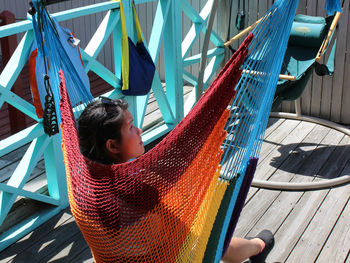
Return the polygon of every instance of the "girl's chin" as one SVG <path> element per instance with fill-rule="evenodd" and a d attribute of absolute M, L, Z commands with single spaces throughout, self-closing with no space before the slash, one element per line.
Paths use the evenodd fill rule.
<path fill-rule="evenodd" d="M 144 154 L 145 150 L 143 146 L 142 147 L 142 148 L 140 152 L 140 155 Z"/>

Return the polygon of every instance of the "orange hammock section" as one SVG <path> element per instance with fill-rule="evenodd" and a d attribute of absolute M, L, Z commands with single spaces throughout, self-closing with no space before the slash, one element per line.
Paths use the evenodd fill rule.
<path fill-rule="evenodd" d="M 94 162 L 82 156 L 79 150 L 77 130 L 70 102 L 67 93 L 63 74 L 61 71 L 61 102 L 60 107 L 62 118 L 61 128 L 63 141 L 62 146 L 66 168 L 69 199 L 71 209 L 77 223 L 90 247 L 96 262 L 201 262 L 203 257 L 216 214 L 228 183 L 218 178 L 220 170 L 219 164 L 222 153 L 220 147 L 226 135 L 224 128 L 230 113 L 225 109 L 235 94 L 234 88 L 241 75 L 240 67 L 248 52 L 247 48 L 252 38 L 252 34 L 244 42 L 240 48 L 229 61 L 204 95 L 192 110 L 165 139 L 144 155 L 131 162 L 115 165 L 105 165 Z"/>

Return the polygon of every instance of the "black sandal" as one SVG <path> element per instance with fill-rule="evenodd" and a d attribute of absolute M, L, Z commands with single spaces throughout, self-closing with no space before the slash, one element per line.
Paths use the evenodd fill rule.
<path fill-rule="evenodd" d="M 272 232 L 268 230 L 264 230 L 260 232 L 255 238 L 258 238 L 264 241 L 265 245 L 264 249 L 258 254 L 254 256 L 250 257 L 250 263 L 264 263 L 269 253 L 272 249 L 274 245 L 274 236 Z"/>

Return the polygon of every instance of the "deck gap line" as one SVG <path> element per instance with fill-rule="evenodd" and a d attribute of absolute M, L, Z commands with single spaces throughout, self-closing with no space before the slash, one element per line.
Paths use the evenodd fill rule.
<path fill-rule="evenodd" d="M 316 263 L 318 259 L 322 252 L 322 251 L 327 243 L 333 231 L 341 217 L 348 204 L 350 203 L 350 198 L 349 196 L 347 201 L 341 210 L 341 211 L 333 226 L 330 230 L 322 246 L 321 247 L 321 248 L 318 253 L 317 258 L 316 256 L 315 261 Z"/>
<path fill-rule="evenodd" d="M 322 205 L 327 196 L 329 195 L 330 191 L 329 189 L 327 192 L 327 194 L 325 194 L 322 200 L 312 216 L 309 220 L 303 231 L 301 233 L 299 237 L 295 243 L 293 247 L 288 254 L 289 255 L 285 258 L 285 262 L 288 262 L 288 260 L 290 256 L 293 252 L 296 246 L 297 246 L 305 232 L 311 223 L 313 219 Z"/>
<path fill-rule="evenodd" d="M 248 230 L 246 236 L 252 231 L 255 226 L 262 218 L 267 212 L 269 209 L 269 208 L 279 197 L 282 193 L 282 191 L 278 190 L 276 191 L 280 191 L 279 192 L 274 199 L 270 202 L 270 206 L 264 211 L 253 226 Z M 271 190 L 267 190 L 263 189 L 266 191 L 270 191 Z"/>

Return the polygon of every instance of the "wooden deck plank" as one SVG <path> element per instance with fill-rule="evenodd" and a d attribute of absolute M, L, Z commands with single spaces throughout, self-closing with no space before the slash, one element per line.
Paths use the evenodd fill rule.
<path fill-rule="evenodd" d="M 341 262 L 348 257 L 350 249 L 350 207 L 349 200 L 338 220 L 328 239 L 316 261 L 317 263 L 326 262 Z"/>
<path fill-rule="evenodd" d="M 314 129 L 315 125 L 307 122 L 303 122 L 296 126 L 294 130 L 290 131 L 287 137 L 280 141 L 277 136 L 272 136 L 265 139 L 263 144 L 268 143 L 275 145 L 271 148 L 269 153 L 264 160 L 259 160 L 258 168 L 255 174 L 255 178 L 262 180 L 268 180 L 279 168 L 286 160 L 289 156 L 290 153 L 295 151 L 299 144 L 299 142 L 302 142 L 309 133 Z M 248 194 L 247 201 L 249 202 L 250 198 L 259 190 L 256 188 L 252 188 Z"/>
<path fill-rule="evenodd" d="M 24 154 L 28 146 L 24 146 L 22 147 L 17 149 L 5 155 L 0 158 L 0 167 L 2 167 L 0 170 L 1 173 L 1 170 L 14 162 L 18 161 Z M 1 174 L 0 177 L 1 179 Z"/>
<path fill-rule="evenodd" d="M 78 262 L 89 263 L 94 263 L 94 261 L 89 247 L 87 247 L 79 254 L 75 257 L 68 259 L 70 260 L 65 262 L 69 263 L 74 263 Z"/>
<path fill-rule="evenodd" d="M 265 136 L 265 141 L 268 142 L 263 144 L 259 158 L 260 161 L 264 160 L 271 151 L 276 148 L 276 143 L 279 143 L 289 135 L 291 131 L 295 130 L 295 129 L 298 125 L 301 122 L 295 120 L 285 121 L 282 119 L 280 120 L 284 122 L 282 122 L 281 125 L 276 128 L 273 133 L 272 133 L 267 136 Z"/>
<path fill-rule="evenodd" d="M 323 200 L 330 190 L 324 190 L 320 191 L 313 191 L 304 193 L 294 208 L 280 227 L 275 235 L 277 247 L 271 253 L 269 258 L 277 261 L 284 262 L 295 246 L 300 237 L 307 227 L 310 221 L 323 201 Z M 324 178 L 327 178 L 334 174 L 334 170 L 332 166 L 324 165 L 321 170 Z M 341 158 L 332 164 L 337 167 L 343 167 L 342 175 L 350 172 L 344 169 L 344 163 Z M 342 139 L 341 144 L 349 140 L 349 136 L 346 140 Z M 336 154 L 337 148 L 331 155 L 331 157 Z M 314 234 L 317 235 L 319 229 L 316 229 Z M 327 219 L 323 224 L 328 224 Z M 350 149 L 347 156 L 349 157 Z M 300 242 L 298 245 L 303 246 Z M 289 202 L 285 202 L 287 206 Z M 280 213 L 277 213 L 279 218 Z M 329 261 L 332 262 L 339 262 L 337 261 Z M 292 195 L 294 193 L 288 193 Z M 266 224 L 265 227 L 269 227 Z"/>
<path fill-rule="evenodd" d="M 260 158 L 259 156 L 259 168 L 256 173 L 254 177 L 261 179 L 266 179 L 273 174 L 276 169 L 284 162 L 291 152 L 293 152 L 304 139 L 312 130 L 316 125 L 307 122 L 303 122 L 298 124 L 292 129 L 290 129 L 290 126 L 284 126 L 280 128 L 282 129 L 286 128 L 288 130 L 283 134 L 286 136 L 275 136 L 274 134 L 264 139 L 263 145 L 268 145 L 268 147 L 262 147 L 262 157 L 265 155 L 265 158 Z M 276 168 L 274 169 L 268 169 L 269 167 Z M 276 129 L 276 133 L 280 132 Z M 270 163 L 273 162 L 273 165 Z"/>
<path fill-rule="evenodd" d="M 280 194 L 257 223 L 248 234 L 248 236 L 255 236 L 263 229 L 269 229 L 275 233 L 282 225 L 288 216 L 303 196 L 305 192 L 280 192 Z M 315 166 L 314 163 L 324 163 L 329 156 L 333 154 L 335 147 L 343 136 L 344 135 L 336 131 L 331 131 L 321 142 L 321 143 L 312 153 L 299 169 L 299 171 L 303 174 L 297 173 L 291 181 L 294 182 L 308 182 L 314 180 L 313 175 L 318 173 L 322 166 Z M 328 143 L 334 146 L 324 147 L 322 152 L 316 150 L 321 147 L 320 145 Z M 286 245 L 286 244 L 277 243 L 275 249 L 278 250 Z M 266 195 L 270 194 L 271 191 L 265 191 Z"/>
<path fill-rule="evenodd" d="M 329 190 L 322 190 L 314 193 L 312 192 L 308 192 L 304 194 L 302 199 L 298 202 L 292 211 L 288 216 L 282 225 L 275 234 L 275 242 L 276 246 L 270 253 L 267 259 L 268 262 L 274 261 L 279 262 L 285 262 L 286 259 L 295 246 L 301 235 L 303 233 L 309 222 L 309 220 L 305 220 L 313 217 L 319 206 L 322 202 Z"/>
<path fill-rule="evenodd" d="M 339 216 L 344 207 L 348 201 L 350 193 L 350 185 L 348 185 L 343 187 L 330 190 L 328 194 L 320 207 L 317 211 L 311 222 L 308 226 L 306 230 L 298 241 L 296 246 L 288 257 L 286 262 L 314 262 L 317 258 L 319 253 L 327 239 Z"/>
<path fill-rule="evenodd" d="M 259 189 L 252 199 L 249 199 L 243 210 L 238 223 L 236 231 L 236 235 L 242 237 L 246 236 L 266 212 L 273 203 L 278 197 L 281 193 L 278 191 L 259 191 Z M 311 154 L 313 148 L 316 148 L 316 146 L 326 135 L 329 131 L 329 129 L 325 129 L 322 127 L 316 126 L 305 138 L 301 144 L 300 148 L 306 148 L 304 145 L 313 145 L 307 147 L 308 151 L 302 154 L 290 155 L 288 157 L 283 163 L 280 167 L 280 170 L 276 170 L 272 175 L 274 181 L 286 182 L 290 181 L 303 163 L 304 159 Z M 256 191 L 254 188 L 250 191 Z M 257 170 L 260 169 L 258 164 Z M 259 200 L 259 202 L 251 200 Z M 251 193 L 247 195 L 252 196 Z"/>
<path fill-rule="evenodd" d="M 35 242 L 30 248 L 25 250 L 23 253 L 17 254 L 15 258 L 16 262 L 29 262 L 27 261 L 30 257 L 30 263 L 36 263 L 47 262 L 47 258 L 48 259 L 54 255 L 55 255 L 60 251 L 64 249 L 68 242 L 69 245 L 70 240 L 80 231 L 77 226 L 75 222 L 73 217 L 70 218 L 57 227 L 50 235 L 42 237 L 41 242 Z"/>
<path fill-rule="evenodd" d="M 269 118 L 268 121 L 265 133 L 265 137 L 269 136 L 269 135 L 275 131 L 275 130 L 284 120 L 280 118 Z"/>
<path fill-rule="evenodd" d="M 349 162 L 350 158 L 350 137 L 348 136 L 344 136 L 343 138 L 336 148 L 334 152 L 329 158 L 327 162 L 328 165 L 325 165 L 322 169 L 318 175 L 319 176 L 326 179 L 331 179 L 345 174 L 344 169 L 345 165 Z"/>
<path fill-rule="evenodd" d="M 328 159 L 333 155 L 335 150 L 344 137 L 343 133 L 331 129 L 321 142 L 312 150 L 311 155 L 309 155 L 297 172 L 297 175 L 301 178 L 306 176 L 312 178 L 318 176 L 323 167 L 332 166 L 332 163 L 328 165 Z M 327 170 L 326 168 L 323 169 Z"/>
<path fill-rule="evenodd" d="M 49 220 L 44 224 L 37 228 L 36 230 L 25 236 L 8 248 L 0 253 L 0 263 L 7 262 L 22 262 L 17 259 L 19 255 L 28 253 L 25 251 L 38 251 L 44 242 L 45 243 L 52 236 L 54 232 L 60 230 L 60 226 L 64 224 L 68 220 L 72 218 L 69 208 L 68 208 L 63 211 Z M 29 261 L 22 261 L 27 262 Z"/>
<path fill-rule="evenodd" d="M 40 259 L 41 261 L 39 262 L 68 262 L 69 260 L 78 256 L 86 249 L 90 249 L 89 248 L 81 232 L 79 230 L 73 237 L 67 240 L 58 247 L 57 246 L 53 252 L 48 255 Z M 76 262 L 82 262 L 82 261 L 91 259 L 92 256 L 91 253 L 86 253 L 84 258 L 80 258 L 79 261 L 73 261 Z"/>

